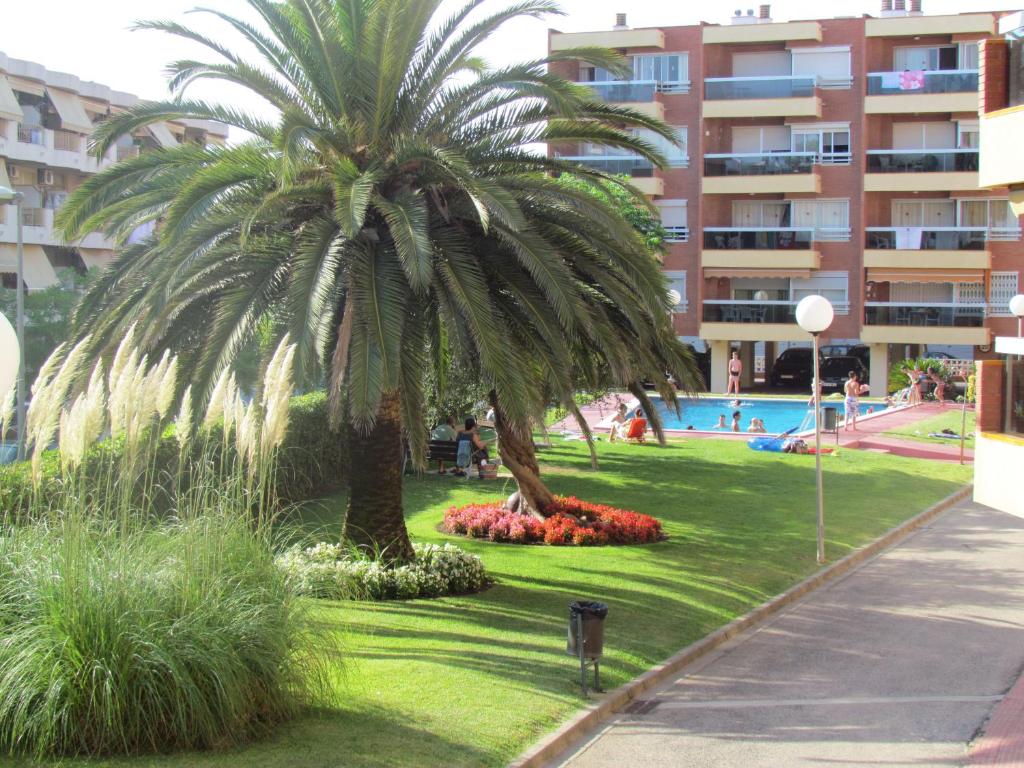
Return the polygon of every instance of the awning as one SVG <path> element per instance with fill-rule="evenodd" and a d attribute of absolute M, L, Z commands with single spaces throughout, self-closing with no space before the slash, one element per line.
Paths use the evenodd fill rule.
<path fill-rule="evenodd" d="M 23 245 L 24 282 L 29 290 L 37 290 L 49 287 L 59 283 L 58 277 L 41 246 L 33 245 Z M 10 244 L 0 244 L 0 272 L 17 273 L 17 258 L 16 245 Z"/>
<path fill-rule="evenodd" d="M 47 87 L 46 92 L 57 111 L 61 122 L 61 127 L 67 130 L 85 134 L 91 134 L 93 126 L 80 100 L 76 94 Z"/>
<path fill-rule="evenodd" d="M 728 268 L 704 268 L 704 278 L 809 278 L 813 272 L 809 269 L 788 269 Z"/>
<path fill-rule="evenodd" d="M 879 282 L 936 283 L 985 283 L 985 270 L 957 269 L 907 269 L 885 268 L 868 268 L 866 281 Z"/>
<path fill-rule="evenodd" d="M 87 269 L 105 269 L 114 259 L 114 255 L 112 251 L 104 249 L 86 248 L 79 247 L 77 250 Z"/>
<path fill-rule="evenodd" d="M 45 95 L 45 86 L 40 82 L 31 80 L 11 75 L 6 76 L 13 89 L 19 91 L 41 97 Z"/>
<path fill-rule="evenodd" d="M 0 73 L 0 118 L 20 122 L 24 119 L 24 114 L 11 87 L 9 82 L 5 76 Z"/>
<path fill-rule="evenodd" d="M 147 128 L 153 137 L 162 147 L 169 148 L 178 146 L 178 142 L 165 123 L 160 123 L 149 124 Z"/>

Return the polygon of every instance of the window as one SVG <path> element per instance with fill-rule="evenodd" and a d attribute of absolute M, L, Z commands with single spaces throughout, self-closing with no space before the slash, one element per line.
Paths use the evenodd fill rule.
<path fill-rule="evenodd" d="M 662 199 L 655 203 L 659 209 L 661 224 L 668 234 L 668 242 L 687 242 L 689 237 L 687 222 L 687 200 L 666 200 Z"/>
<path fill-rule="evenodd" d="M 679 147 L 662 136 L 646 129 L 636 129 L 632 130 L 633 135 L 650 143 L 666 157 L 671 167 L 688 167 L 688 150 L 687 146 L 688 132 L 686 127 L 675 127 L 674 130 Z"/>
<path fill-rule="evenodd" d="M 658 82 L 658 90 L 667 93 L 688 93 L 690 84 L 688 70 L 688 53 L 672 53 L 670 54 L 653 54 L 637 55 L 632 57 L 633 70 L 632 81 Z M 604 68 L 584 65 L 580 69 L 580 82 L 601 82 L 620 81 L 626 79 L 610 72 Z"/>
<path fill-rule="evenodd" d="M 989 294 L 989 315 L 1010 316 L 1008 305 L 1010 299 L 1019 293 L 1019 273 L 1015 271 L 990 273 Z"/>
<path fill-rule="evenodd" d="M 957 124 L 945 120 L 944 122 L 897 122 L 892 125 L 892 149 L 951 149 L 956 146 Z"/>
<path fill-rule="evenodd" d="M 789 126 L 781 125 L 773 125 L 769 126 L 733 126 L 731 130 L 732 152 L 738 154 L 760 154 L 772 152 L 785 152 L 791 150 L 791 135 Z"/>
<path fill-rule="evenodd" d="M 670 93 L 685 93 L 689 91 L 688 53 L 672 53 L 670 54 L 650 54 L 633 56 L 633 79 L 640 81 L 656 81 L 659 85 L 658 91 Z"/>
<path fill-rule="evenodd" d="M 848 241 L 850 237 L 849 210 L 849 199 L 810 199 L 792 201 L 793 209 L 793 225 L 800 228 L 811 228 L 815 230 L 814 239 L 821 241 Z"/>
<path fill-rule="evenodd" d="M 979 70 L 979 50 L 977 41 L 971 42 L 962 42 L 958 43 L 958 68 L 962 70 Z"/>
<path fill-rule="evenodd" d="M 759 77 L 788 76 L 792 74 L 792 54 L 788 51 L 763 51 L 761 52 L 744 52 L 734 53 L 732 57 L 732 77 Z"/>
<path fill-rule="evenodd" d="M 792 75 L 810 75 L 815 77 L 818 88 L 850 88 L 852 83 L 850 49 L 847 45 L 838 47 L 792 48 Z"/>
<path fill-rule="evenodd" d="M 979 120 L 962 120 L 957 122 L 957 148 L 966 149 L 978 149 L 980 145 Z"/>
<path fill-rule="evenodd" d="M 790 203 L 785 201 L 733 201 L 732 206 L 732 225 L 737 228 L 745 229 L 768 228 L 778 228 L 790 226 Z"/>
<path fill-rule="evenodd" d="M 796 152 L 813 152 L 817 154 L 816 162 L 823 164 L 848 165 L 851 159 L 850 150 L 850 131 L 849 124 L 809 124 L 807 125 L 792 125 L 792 149 Z"/>
<path fill-rule="evenodd" d="M 674 305 L 673 311 L 679 313 L 687 312 L 688 306 L 686 276 L 686 271 L 665 271 L 664 274 L 668 280 L 668 291 L 674 291 L 678 294 L 680 298 L 679 302 Z"/>
<path fill-rule="evenodd" d="M 0 272 L 0 287 L 13 290 L 17 288 L 17 272 Z"/>
<path fill-rule="evenodd" d="M 790 300 L 796 302 L 810 295 L 822 295 L 834 305 L 836 315 L 844 315 L 849 314 L 848 281 L 848 273 L 823 271 L 806 278 L 793 278 L 790 282 Z"/>
<path fill-rule="evenodd" d="M 954 45 L 946 46 L 916 47 L 908 47 L 896 48 L 894 52 L 894 71 L 901 72 L 905 70 L 922 70 L 926 71 L 955 70 L 959 68 L 958 48 Z M 975 69 L 978 61 L 975 57 Z"/>
<path fill-rule="evenodd" d="M 945 199 L 939 200 L 896 200 L 892 202 L 891 211 L 891 226 L 896 227 L 951 227 L 956 226 L 956 201 Z"/>
<path fill-rule="evenodd" d="M 961 199 L 955 202 L 958 206 L 959 226 L 983 229 L 987 229 L 989 239 L 1004 240 L 1019 240 L 1021 232 L 1017 216 L 1013 212 L 1007 199 Z"/>

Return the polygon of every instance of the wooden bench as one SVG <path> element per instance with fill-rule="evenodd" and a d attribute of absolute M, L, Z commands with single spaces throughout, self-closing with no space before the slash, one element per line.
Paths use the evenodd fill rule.
<path fill-rule="evenodd" d="M 436 440 L 431 439 L 428 443 L 427 454 L 427 463 L 442 461 L 454 467 L 456 463 L 457 453 L 457 445 L 456 441 Z M 403 460 L 403 476 L 407 471 L 411 464 L 411 452 L 407 443 Z"/>

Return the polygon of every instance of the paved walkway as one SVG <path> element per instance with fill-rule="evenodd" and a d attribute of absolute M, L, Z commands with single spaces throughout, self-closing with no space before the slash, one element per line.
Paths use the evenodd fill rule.
<path fill-rule="evenodd" d="M 776 766 L 952 766 L 968 762 L 968 745 L 1017 679 L 1024 655 L 1024 520 L 965 501 L 905 541 L 826 589 L 820 590 L 758 630 L 737 638 L 696 664 L 663 689 L 638 702 L 557 764 L 577 768 L 636 766 L 698 766 L 702 768 Z M 1004 720 L 1013 722 L 1012 709 L 1021 702 L 1007 696 Z"/>

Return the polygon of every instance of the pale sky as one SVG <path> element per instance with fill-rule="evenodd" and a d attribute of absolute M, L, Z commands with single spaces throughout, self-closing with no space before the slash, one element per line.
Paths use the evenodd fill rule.
<path fill-rule="evenodd" d="M 233 35 L 213 18 L 185 13 L 200 4 L 247 18 L 254 17 L 241 0 L 1 0 L 0 50 L 9 56 L 38 62 L 52 70 L 63 71 L 147 98 L 166 96 L 164 65 L 180 57 L 213 60 L 200 47 L 163 33 L 129 31 L 132 22 L 139 19 L 174 19 L 208 32 L 223 43 Z M 617 11 L 626 11 L 630 27 L 689 24 L 700 22 L 726 23 L 735 9 L 758 8 L 753 0 L 564 0 L 560 3 L 566 15 L 541 21 L 527 20 L 510 24 L 480 52 L 493 64 L 503 64 L 544 55 L 547 27 L 568 31 L 610 29 Z M 776 0 L 771 3 L 774 20 L 878 13 L 880 0 Z M 1023 8 L 1024 0 L 923 0 L 924 12 L 932 14 Z M 192 94 L 262 111 L 262 106 L 208 83 Z M 491 0 L 484 8 L 499 9 L 511 0 Z M 458 7 L 462 0 L 447 0 L 447 7 Z"/>

